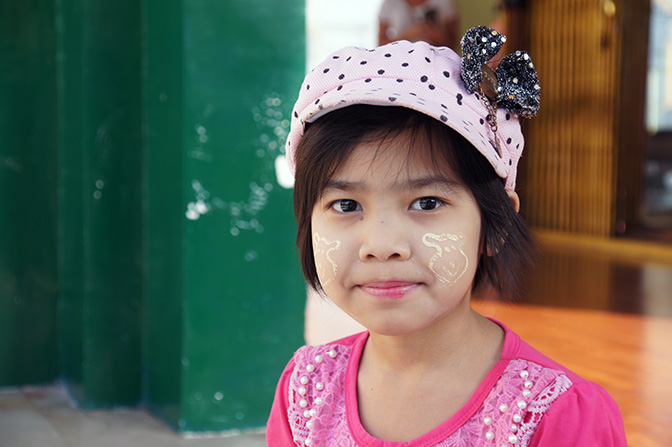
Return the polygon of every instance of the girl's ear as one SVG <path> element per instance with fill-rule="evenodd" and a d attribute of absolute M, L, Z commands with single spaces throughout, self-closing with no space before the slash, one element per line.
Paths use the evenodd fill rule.
<path fill-rule="evenodd" d="M 506 191 L 509 197 L 516 212 L 517 213 L 519 213 L 520 207 L 520 199 L 518 195 L 515 191 L 509 190 Z"/>
<path fill-rule="evenodd" d="M 519 213 L 520 207 L 520 199 L 517 193 L 511 190 L 506 191 L 510 199 L 514 209 L 515 209 L 516 213 Z M 491 245 L 486 243 L 486 253 L 488 257 L 492 257 L 497 251 L 493 252 Z M 501 241 L 502 245 L 506 242 L 503 238 Z"/>

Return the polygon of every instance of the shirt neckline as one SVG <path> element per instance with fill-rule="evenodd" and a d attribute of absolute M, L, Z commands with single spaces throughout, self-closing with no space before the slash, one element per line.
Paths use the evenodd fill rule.
<path fill-rule="evenodd" d="M 489 319 L 504 329 L 505 337 L 501 357 L 482 381 L 465 405 L 452 416 L 437 427 L 419 437 L 407 442 L 381 440 L 369 434 L 363 426 L 359 417 L 359 412 L 357 394 L 357 379 L 359 364 L 364 347 L 369 336 L 369 332 L 363 332 L 353 345 L 350 358 L 347 366 L 345 386 L 346 412 L 349 429 L 357 445 L 365 445 L 387 447 L 426 447 L 433 446 L 447 438 L 475 415 L 507 366 L 510 359 L 514 357 L 520 343 L 515 335 L 507 326 L 496 320 Z"/>

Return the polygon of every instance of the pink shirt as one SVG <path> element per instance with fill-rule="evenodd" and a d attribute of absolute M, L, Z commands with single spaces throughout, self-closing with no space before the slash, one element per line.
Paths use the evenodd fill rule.
<path fill-rule="evenodd" d="M 603 388 L 578 376 L 534 349 L 506 327 L 498 323 L 505 329 L 506 335 L 501 359 L 492 369 L 466 404 L 455 414 L 435 429 L 409 442 L 394 442 L 377 439 L 366 432 L 359 419 L 356 388 L 359 360 L 368 336 L 367 331 L 323 346 L 305 346 L 299 349 L 281 376 L 267 428 L 267 443 L 271 447 L 306 446 L 310 447 L 327 446 L 426 447 L 517 446 L 584 446 L 588 447 L 627 446 L 621 414 L 616 404 Z"/>

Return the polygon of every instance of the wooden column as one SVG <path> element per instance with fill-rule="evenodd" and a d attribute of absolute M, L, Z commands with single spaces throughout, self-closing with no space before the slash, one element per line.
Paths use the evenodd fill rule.
<path fill-rule="evenodd" d="M 605 1 L 601 0 L 540 0 L 529 4 L 530 50 L 538 70 L 542 88 L 542 102 L 540 114 L 529 123 L 523 171 L 526 175 L 523 194 L 527 217 L 532 226 L 548 230 L 606 237 L 615 234 L 617 220 L 632 219 L 640 181 L 641 158 L 644 148 L 637 143 L 643 130 L 643 94 L 624 95 L 624 92 L 644 92 L 645 74 L 640 63 L 632 63 L 646 54 L 646 46 L 633 48 L 636 42 L 640 45 L 646 41 L 648 18 L 648 7 L 637 6 L 634 0 Z M 619 196 L 628 198 L 619 202 Z"/>

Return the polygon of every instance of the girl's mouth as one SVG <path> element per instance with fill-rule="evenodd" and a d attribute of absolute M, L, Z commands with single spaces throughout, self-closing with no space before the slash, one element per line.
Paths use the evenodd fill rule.
<path fill-rule="evenodd" d="M 400 299 L 417 288 L 419 284 L 415 282 L 402 281 L 396 280 L 392 280 L 388 281 L 379 281 L 362 284 L 358 287 L 365 293 L 379 299 Z"/>

